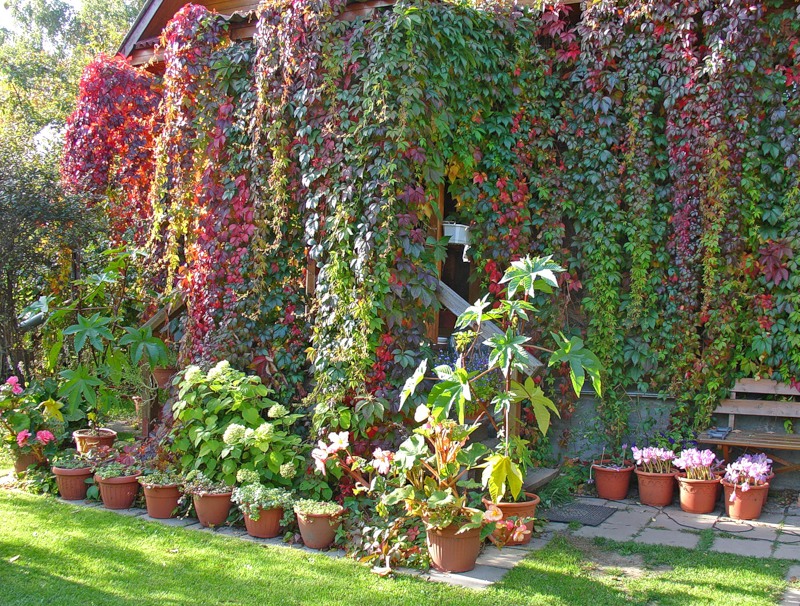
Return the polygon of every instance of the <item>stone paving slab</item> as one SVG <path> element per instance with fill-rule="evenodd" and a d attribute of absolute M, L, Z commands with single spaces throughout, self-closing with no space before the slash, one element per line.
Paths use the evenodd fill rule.
<path fill-rule="evenodd" d="M 138 508 L 130 508 L 132 509 L 111 510 L 107 510 L 109 511 L 130 517 L 139 517 L 147 514 L 146 509 Z"/>
<path fill-rule="evenodd" d="M 690 530 L 702 530 L 712 528 L 718 520 L 718 516 L 709 514 L 688 514 L 680 510 L 669 509 L 660 511 L 654 518 L 650 525 L 652 527 L 658 527 L 673 531 Z"/>
<path fill-rule="evenodd" d="M 478 590 L 484 589 L 502 579 L 508 571 L 507 569 L 483 565 L 477 565 L 472 571 L 461 573 L 444 573 L 432 570 L 422 576 L 428 580 Z"/>
<path fill-rule="evenodd" d="M 500 549 L 494 546 L 488 546 L 479 557 L 477 561 L 477 565 L 484 566 L 490 566 L 509 570 L 515 566 L 525 557 L 527 552 L 519 549 L 512 549 L 508 548 Z"/>
<path fill-rule="evenodd" d="M 779 544 L 773 553 L 772 557 L 779 559 L 787 559 L 800 561 L 800 543 L 792 545 Z M 800 575 L 795 575 L 799 577 Z"/>
<path fill-rule="evenodd" d="M 761 541 L 733 538 L 716 537 L 710 549 L 712 551 L 723 553 L 728 553 L 743 556 L 747 556 L 763 558 L 771 557 L 772 553 L 772 544 L 766 541 Z"/>
<path fill-rule="evenodd" d="M 187 527 L 194 524 L 198 524 L 198 521 L 194 518 L 167 518 L 163 519 L 159 518 L 153 518 L 145 514 L 140 517 L 141 520 L 158 523 L 166 526 L 179 527 Z"/>
<path fill-rule="evenodd" d="M 693 549 L 697 547 L 700 539 L 700 535 L 689 532 L 677 532 L 669 530 L 663 530 L 651 528 L 647 528 L 638 536 L 634 538 L 634 542 L 650 545 L 661 545 Z"/>
<path fill-rule="evenodd" d="M 790 586 L 784 594 L 781 606 L 800 606 L 800 565 L 790 567 L 786 577 L 787 581 L 794 584 L 794 586 Z"/>
<path fill-rule="evenodd" d="M 632 539 L 641 529 L 641 526 L 628 526 L 613 524 L 613 525 L 606 522 L 596 527 L 584 526 L 573 532 L 574 535 L 585 538 L 602 538 L 619 541 L 624 541 Z"/>
<path fill-rule="evenodd" d="M 774 542 L 778 536 L 778 529 L 777 525 L 773 527 L 767 526 L 760 526 L 744 521 L 736 521 L 725 518 L 721 518 L 716 524 L 715 529 L 723 532 L 727 532 L 741 538 Z"/>

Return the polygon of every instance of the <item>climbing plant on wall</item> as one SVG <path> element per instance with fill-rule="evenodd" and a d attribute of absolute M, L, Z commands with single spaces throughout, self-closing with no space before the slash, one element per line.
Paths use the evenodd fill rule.
<path fill-rule="evenodd" d="M 529 253 L 552 254 L 565 267 L 555 308 L 531 336 L 555 329 L 583 335 L 606 366 L 607 395 L 598 405 L 603 429 L 616 440 L 625 434 L 630 405 L 626 390 L 655 391 L 677 398 L 676 417 L 694 427 L 705 424 L 716 401 L 736 376 L 770 376 L 789 383 L 800 378 L 798 135 L 800 131 L 799 12 L 776 0 L 611 1 L 591 3 L 577 20 L 563 5 L 532 9 L 489 3 L 399 3 L 368 18 L 342 22 L 343 1 L 264 1 L 254 41 L 230 41 L 227 20 L 196 5 L 183 8 L 164 31 L 163 99 L 147 134 L 156 144 L 135 149 L 105 144 L 86 155 L 93 137 L 108 141 L 104 130 L 90 131 L 85 145 L 67 147 L 67 171 L 77 183 L 84 155 L 118 175 L 121 167 L 156 168 L 148 203 L 137 211 L 148 225 L 151 270 L 164 289 L 181 288 L 191 316 L 183 355 L 196 361 L 230 358 L 239 367 L 253 366 L 276 381 L 281 397 L 300 400 L 307 352 L 317 427 L 352 430 L 358 439 L 389 439 L 398 420 L 396 392 L 424 350 L 445 243 L 436 239 L 439 187 L 446 187 L 474 235 L 469 254 L 484 289 L 502 296 L 501 275 L 512 260 Z M 81 98 L 76 116 L 117 115 L 124 124 L 144 125 L 143 114 L 122 110 L 120 98 L 98 92 L 93 100 Z M 116 60 L 99 59 L 85 86 L 99 86 Z"/>

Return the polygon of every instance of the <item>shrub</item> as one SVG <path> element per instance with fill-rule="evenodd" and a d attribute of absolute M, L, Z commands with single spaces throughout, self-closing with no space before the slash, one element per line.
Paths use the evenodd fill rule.
<path fill-rule="evenodd" d="M 171 449 L 178 455 L 184 471 L 202 471 L 211 481 L 235 484 L 237 469 L 256 470 L 266 483 L 289 486 L 297 470 L 302 468 L 303 463 L 301 438 L 289 431 L 300 415 L 286 413 L 286 409 L 268 398 L 269 391 L 257 376 L 250 376 L 232 368 L 227 361 L 222 361 L 205 373 L 198 366 L 191 366 L 185 370 L 179 384 L 179 399 L 173 407 L 176 423 L 172 431 L 173 442 Z M 264 418 L 272 410 L 269 422 Z"/>

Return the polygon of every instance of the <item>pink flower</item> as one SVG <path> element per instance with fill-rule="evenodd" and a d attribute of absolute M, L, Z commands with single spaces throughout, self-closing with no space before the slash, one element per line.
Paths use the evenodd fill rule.
<path fill-rule="evenodd" d="M 525 524 L 519 523 L 514 529 L 511 540 L 515 542 L 520 542 L 525 541 L 526 535 L 530 534 L 530 530 L 526 526 Z"/>
<path fill-rule="evenodd" d="M 332 454 L 345 449 L 349 446 L 349 434 L 345 431 L 338 433 L 334 432 L 329 435 L 330 440 L 330 444 L 327 448 L 328 452 Z"/>
<path fill-rule="evenodd" d="M 55 436 L 49 431 L 45 430 L 41 430 L 36 433 L 36 439 L 43 444 L 47 444 L 55 440 Z"/>
<path fill-rule="evenodd" d="M 500 522 L 503 518 L 503 513 L 498 507 L 494 505 L 490 505 L 484 514 L 484 520 L 488 522 Z"/>
<path fill-rule="evenodd" d="M 328 450 L 324 442 L 320 441 L 318 444 L 319 447 L 312 450 L 312 457 L 315 462 L 316 469 L 324 475 L 326 475 L 326 461 L 328 460 L 329 454 Z"/>
<path fill-rule="evenodd" d="M 7 379 L 6 384 L 10 385 L 14 395 L 19 395 L 24 391 L 21 385 L 19 385 L 19 380 L 16 376 L 12 376 Z"/>
<path fill-rule="evenodd" d="M 31 435 L 30 431 L 26 429 L 27 430 L 23 430 L 17 434 L 16 439 L 19 447 L 22 447 L 26 445 L 28 440 Z"/>
<path fill-rule="evenodd" d="M 376 448 L 373 453 L 373 459 L 371 463 L 378 474 L 385 475 L 389 472 L 393 458 L 393 452 L 383 450 L 379 448 Z"/>

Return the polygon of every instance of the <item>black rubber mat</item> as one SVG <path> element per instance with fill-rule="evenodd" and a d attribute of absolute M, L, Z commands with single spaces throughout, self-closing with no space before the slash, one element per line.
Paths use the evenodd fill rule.
<path fill-rule="evenodd" d="M 542 517 L 554 522 L 578 522 L 584 525 L 593 526 L 598 526 L 618 510 L 603 506 L 578 503 L 569 503 L 552 510 L 545 512 Z"/>

